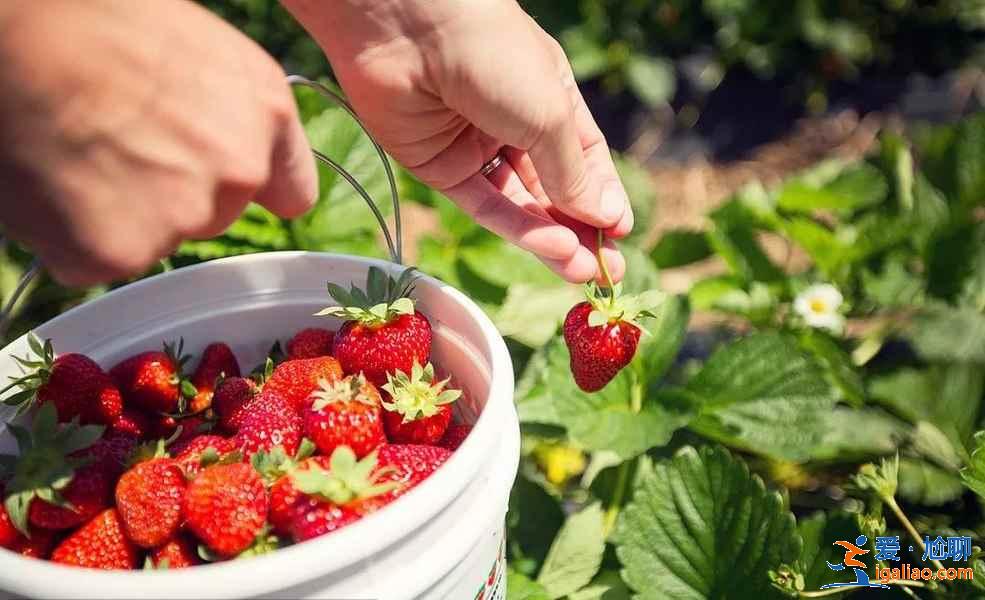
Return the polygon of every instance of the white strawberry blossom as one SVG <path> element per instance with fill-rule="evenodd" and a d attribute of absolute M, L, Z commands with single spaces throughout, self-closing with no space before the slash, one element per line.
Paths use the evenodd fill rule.
<path fill-rule="evenodd" d="M 844 329 L 845 320 L 839 311 L 844 299 L 839 290 L 830 284 L 815 284 L 802 291 L 795 300 L 793 306 L 795 312 L 800 315 L 808 326 L 820 329 L 826 329 L 835 333 L 839 333 Z"/>

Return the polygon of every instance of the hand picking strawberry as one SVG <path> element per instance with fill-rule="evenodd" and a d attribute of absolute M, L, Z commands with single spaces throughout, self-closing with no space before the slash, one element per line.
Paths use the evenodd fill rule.
<path fill-rule="evenodd" d="M 640 318 L 655 316 L 653 312 L 663 300 L 663 294 L 655 289 L 631 296 L 620 296 L 621 285 L 613 285 L 607 266 L 599 252 L 598 257 L 601 270 L 607 282 L 607 289 L 603 290 L 593 282 L 587 285 L 587 301 L 575 305 L 566 316 L 563 327 L 564 338 L 570 352 L 570 367 L 577 385 L 586 392 L 595 392 L 605 387 L 634 357 L 642 331 L 637 323 Z M 599 248 L 602 249 L 603 233 L 599 231 Z"/>
<path fill-rule="evenodd" d="M 387 374 L 399 371 L 410 372 L 415 362 L 425 364 L 429 361 L 432 336 L 431 327 L 427 318 L 415 309 L 415 301 L 408 296 L 413 291 L 414 269 L 406 269 L 396 281 L 378 267 L 370 267 L 365 291 L 353 285 L 348 292 L 340 286 L 328 283 L 329 294 L 341 305 L 320 310 L 316 316 L 334 316 L 346 321 L 335 335 L 333 346 L 333 354 L 346 374 L 362 374 L 377 387 L 387 383 Z"/>

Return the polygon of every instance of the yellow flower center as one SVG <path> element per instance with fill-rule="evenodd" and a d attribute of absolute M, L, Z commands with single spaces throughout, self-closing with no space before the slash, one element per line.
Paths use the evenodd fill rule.
<path fill-rule="evenodd" d="M 823 313 L 827 312 L 827 305 L 822 299 L 816 298 L 810 300 L 809 306 L 811 311 L 815 313 Z"/>

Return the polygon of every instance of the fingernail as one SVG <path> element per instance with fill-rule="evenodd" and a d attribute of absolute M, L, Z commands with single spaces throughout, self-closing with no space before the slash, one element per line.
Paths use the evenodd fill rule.
<path fill-rule="evenodd" d="M 617 224 L 624 212 L 628 202 L 628 198 L 621 184 L 616 181 L 611 181 L 606 183 L 602 191 L 601 204 L 601 211 L 602 217 L 610 226 Z"/>

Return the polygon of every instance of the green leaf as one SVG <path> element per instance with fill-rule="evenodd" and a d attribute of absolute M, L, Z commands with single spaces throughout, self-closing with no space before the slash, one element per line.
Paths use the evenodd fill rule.
<path fill-rule="evenodd" d="M 810 460 L 819 461 L 861 461 L 894 453 L 911 432 L 909 426 L 903 421 L 875 408 L 855 409 L 839 406 L 825 415 L 823 429 L 825 433 L 820 443 L 810 450 Z"/>
<path fill-rule="evenodd" d="M 757 238 L 757 217 L 739 200 L 733 199 L 720 207 L 709 215 L 713 226 L 708 233 L 708 241 L 717 254 L 727 263 L 733 275 L 745 281 L 754 281 L 769 282 L 783 279 L 783 273 L 766 255 Z"/>
<path fill-rule="evenodd" d="M 985 115 L 978 114 L 953 125 L 940 127 L 934 134 L 940 143 L 935 149 L 924 148 L 923 159 L 924 169 L 933 184 L 939 188 L 959 205 L 966 208 L 981 204 L 985 197 L 985 135 Z"/>
<path fill-rule="evenodd" d="M 577 80 L 581 81 L 592 78 L 604 72 L 608 65 L 608 57 L 604 48 L 590 33 L 586 26 L 567 28 L 560 36 L 560 41 L 570 62 L 573 73 Z"/>
<path fill-rule="evenodd" d="M 707 258 L 712 255 L 712 250 L 704 232 L 691 230 L 671 230 L 664 233 L 651 252 L 650 256 L 659 268 L 672 268 L 687 265 Z"/>
<path fill-rule="evenodd" d="M 512 489 L 509 502 L 509 511 L 507 517 L 508 537 L 513 558 L 521 558 L 533 561 L 538 565 L 542 564 L 547 555 L 549 549 L 564 521 L 564 515 L 557 499 L 547 493 L 544 489 L 521 474 L 516 480 Z"/>
<path fill-rule="evenodd" d="M 759 478 L 750 474 L 747 466 L 720 447 L 685 447 L 671 460 L 658 464 L 654 474 L 643 482 L 631 502 L 622 512 L 616 530 L 616 553 L 624 567 L 623 578 L 641 600 L 672 598 L 679 600 L 766 598 L 775 596 L 766 573 L 785 559 L 799 554 L 800 546 L 795 520 L 779 494 L 767 491 Z"/>
<path fill-rule="evenodd" d="M 971 365 L 954 364 L 952 365 L 931 367 L 923 370 L 905 369 L 872 378 L 868 387 L 872 398 L 914 424 L 924 421 L 931 423 L 946 435 L 954 447 L 960 449 L 966 448 L 975 425 L 978 421 L 985 374 L 981 369 Z"/>
<path fill-rule="evenodd" d="M 568 595 L 568 600 L 630 600 L 631 596 L 631 592 L 621 578 L 618 572 L 614 571 L 602 571 L 588 586 L 574 593 Z"/>
<path fill-rule="evenodd" d="M 800 335 L 800 346 L 811 353 L 814 358 L 823 368 L 828 379 L 836 390 L 840 393 L 838 398 L 857 407 L 862 405 L 865 399 L 865 391 L 862 379 L 852 363 L 850 357 L 829 334 L 814 329 L 809 329 Z"/>
<path fill-rule="evenodd" d="M 463 244 L 460 250 L 461 260 L 475 275 L 494 285 L 505 289 L 516 283 L 545 286 L 556 286 L 562 283 L 561 279 L 530 253 L 489 234 L 467 244 Z"/>
<path fill-rule="evenodd" d="M 864 293 L 871 300 L 884 307 L 909 307 L 921 305 L 924 300 L 924 282 L 922 277 L 912 273 L 907 269 L 902 260 L 889 260 L 883 265 L 882 272 L 877 272 L 866 269 L 861 274 Z"/>
<path fill-rule="evenodd" d="M 547 287 L 537 286 L 518 282 L 510 286 L 503 304 L 495 315 L 494 320 L 501 334 L 534 348 L 542 346 L 557 332 L 559 326 L 572 306 L 584 300 L 584 294 L 577 286 L 567 285 Z"/>
<path fill-rule="evenodd" d="M 837 396 L 816 364 L 805 355 L 792 338 L 776 333 L 761 333 L 739 340 L 715 352 L 700 371 L 687 385 L 687 391 L 701 401 L 699 417 L 691 423 L 691 428 L 705 436 L 748 451 L 786 460 L 801 460 L 809 457 L 812 449 L 822 443 L 827 433 L 827 422 L 824 418 L 835 405 Z"/>
<path fill-rule="evenodd" d="M 623 241 L 625 246 L 639 243 L 650 231 L 650 226 L 658 202 L 657 193 L 653 177 L 650 172 L 636 160 L 618 153 L 613 153 L 613 160 L 618 174 L 626 190 L 634 215 L 634 229 Z M 633 272 L 628 269 L 627 276 Z"/>
<path fill-rule="evenodd" d="M 518 384 L 516 397 L 517 407 L 522 422 L 558 425 L 566 428 L 570 437 L 587 450 L 612 450 L 623 458 L 631 458 L 652 447 L 663 445 L 668 441 L 675 430 L 686 425 L 693 415 L 691 400 L 686 393 L 668 390 L 640 398 L 640 412 L 634 412 L 631 407 L 634 394 L 643 394 L 642 384 L 637 385 L 634 368 L 623 369 L 602 391 L 587 394 L 575 385 L 569 367 L 569 353 L 562 337 L 556 336 L 534 354 Z"/>
<path fill-rule="evenodd" d="M 961 470 L 960 475 L 961 481 L 970 489 L 983 499 L 985 499 L 985 436 L 981 432 L 975 436 L 974 447 L 969 460 L 967 466 Z"/>
<path fill-rule="evenodd" d="M 690 316 L 690 309 L 686 298 L 679 296 L 670 296 L 661 305 L 655 318 L 645 320 L 643 325 L 651 335 L 642 337 L 637 353 L 640 358 L 632 363 L 637 370 L 641 381 L 648 383 L 656 381 L 663 376 L 673 362 L 685 340 Z"/>
<path fill-rule="evenodd" d="M 506 597 L 512 600 L 552 600 L 543 587 L 525 576 L 510 569 L 507 574 L 507 590 Z"/>
<path fill-rule="evenodd" d="M 690 302 L 695 310 L 707 311 L 718 308 L 721 303 L 730 304 L 728 297 L 747 294 L 742 286 L 741 280 L 732 276 L 724 275 L 711 277 L 701 280 L 694 284 L 689 292 Z"/>
<path fill-rule="evenodd" d="M 603 513 L 600 505 L 595 503 L 568 518 L 552 544 L 537 579 L 552 599 L 560 598 L 580 589 L 589 583 L 599 570 L 605 546 L 605 538 L 603 530 Z"/>
<path fill-rule="evenodd" d="M 887 196 L 889 188 L 884 176 L 878 169 L 865 163 L 859 163 L 844 170 L 831 180 L 821 185 L 813 185 L 801 178 L 795 178 L 784 185 L 780 191 L 777 200 L 779 208 L 793 212 L 834 211 L 845 214 L 876 205 L 884 201 Z"/>
<path fill-rule="evenodd" d="M 291 221 L 291 231 L 300 249 L 341 252 L 382 256 L 384 246 L 378 242 L 379 227 L 372 213 L 358 193 L 333 171 L 319 164 L 320 192 L 315 206 L 303 216 Z M 366 190 L 385 216 L 391 213 L 389 191 L 383 165 L 372 144 L 355 121 L 341 109 L 332 107 L 308 121 L 305 126 L 311 145 L 342 165 Z"/>
<path fill-rule="evenodd" d="M 829 513 L 819 512 L 799 522 L 797 528 L 803 542 L 801 554 L 793 564 L 795 570 L 802 575 L 805 590 L 818 590 L 822 585 L 839 581 L 839 573 L 833 571 L 827 566 L 828 562 L 836 564 L 843 560 L 844 550 L 832 544 L 838 540 L 854 540 L 859 534 L 859 529 L 854 516 L 847 513 L 834 511 Z"/>
<path fill-rule="evenodd" d="M 961 478 L 955 473 L 942 468 L 927 461 L 904 456 L 900 461 L 897 495 L 907 501 L 929 506 L 939 506 L 952 501 L 960 497 L 964 491 Z"/>
<path fill-rule="evenodd" d="M 676 77 L 672 63 L 665 59 L 642 54 L 633 54 L 630 58 L 625 71 L 626 81 L 629 88 L 639 99 L 652 108 L 659 107 L 671 99 L 676 89 Z"/>

